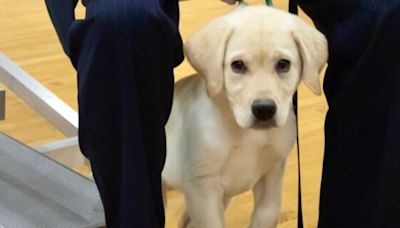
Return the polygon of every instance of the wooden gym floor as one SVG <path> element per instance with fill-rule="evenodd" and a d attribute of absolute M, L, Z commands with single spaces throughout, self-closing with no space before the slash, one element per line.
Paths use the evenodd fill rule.
<path fill-rule="evenodd" d="M 30 0 L 0 0 L 0 52 L 5 54 L 76 110 L 76 82 L 75 73 L 69 61 L 63 53 L 47 14 L 44 1 Z M 323 154 L 323 123 L 327 107 L 323 96 L 317 97 L 313 95 L 302 85 L 299 91 L 300 101 L 300 132 L 302 171 L 302 181 L 304 220 L 306 227 L 316 227 L 318 214 L 319 191 Z M 23 103 L 11 92 L 7 90 L 7 111 L 6 120 L 0 122 L 0 131 L 10 135 L 31 146 L 38 145 L 58 139 L 62 139 L 63 135 Z M 181 2 L 181 30 L 184 40 L 213 17 L 229 11 L 231 7 L 222 3 L 218 0 L 192 0 Z M 295 228 L 297 223 L 297 168 L 296 153 L 294 149 L 289 158 L 285 175 L 279 228 Z M 246 193 L 234 199 L 226 214 L 228 228 L 239 228 L 247 226 L 252 210 L 252 193 Z M 176 192 L 169 192 L 168 197 L 167 220 L 167 227 L 175 227 L 184 207 L 182 195 Z M 175 70 L 177 79 L 187 76 L 195 71 L 185 62 Z M 287 9 L 287 0 L 274 0 L 275 7 Z M 79 7 L 76 12 L 79 18 L 84 14 L 83 8 Z M 251 4 L 263 3 L 263 0 L 247 0 Z M 303 19 L 309 20 L 302 14 Z M 5 86 L 0 84 L 0 88 Z"/>

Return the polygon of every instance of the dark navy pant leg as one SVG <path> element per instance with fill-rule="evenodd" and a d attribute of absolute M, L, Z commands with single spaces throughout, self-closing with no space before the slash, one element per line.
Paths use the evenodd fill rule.
<path fill-rule="evenodd" d="M 325 77 L 324 88 L 329 106 L 325 124 L 325 153 L 321 189 L 320 204 L 319 227 L 324 228 L 388 228 L 400 227 L 400 89 L 400 63 L 399 59 L 400 43 L 400 6 L 394 1 L 387 0 L 377 1 L 362 0 L 338 1 L 320 1 L 316 3 L 304 0 L 304 7 L 314 19 L 317 25 L 328 37 L 330 47 L 330 55 L 329 66 Z M 336 13 L 328 13 L 334 9 Z"/>
<path fill-rule="evenodd" d="M 82 151 L 91 161 L 93 173 L 100 192 L 105 210 L 108 227 L 130 227 L 147 228 L 164 226 L 164 213 L 161 190 L 161 173 L 164 163 L 166 147 L 164 126 L 168 118 L 172 104 L 173 86 L 173 67 L 182 61 L 181 41 L 178 31 L 178 0 L 165 1 L 161 0 L 92 0 L 87 2 L 87 16 L 85 20 L 75 21 L 70 30 L 70 57 L 78 72 L 79 126 L 79 138 Z"/>
<path fill-rule="evenodd" d="M 381 228 L 400 227 L 400 136 L 399 132 L 400 126 L 400 68 L 398 54 L 400 50 L 400 33 L 397 28 L 400 23 L 400 6 L 383 15 L 374 34 L 365 51 L 339 92 L 334 97 L 331 101 L 330 109 L 327 115 L 325 128 L 326 140 L 323 177 L 321 191 L 319 227 L 367 227 Z"/>

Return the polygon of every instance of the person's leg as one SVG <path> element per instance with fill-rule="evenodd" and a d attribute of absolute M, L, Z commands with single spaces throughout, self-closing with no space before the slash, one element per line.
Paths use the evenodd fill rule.
<path fill-rule="evenodd" d="M 324 166 L 321 193 L 319 227 L 400 227 L 400 168 L 400 109 L 400 68 L 398 54 L 400 47 L 400 33 L 398 29 L 400 22 L 400 7 L 395 7 L 388 11 L 382 11 L 382 16 L 378 18 L 379 22 L 372 38 L 364 52 L 346 81 L 331 101 L 325 127 L 326 139 Z"/>
<path fill-rule="evenodd" d="M 82 152 L 91 160 L 93 173 L 100 192 L 105 210 L 108 227 L 164 227 L 164 214 L 161 190 L 161 174 L 165 157 L 165 139 L 164 126 L 168 118 L 172 102 L 173 86 L 173 67 L 182 61 L 181 41 L 178 31 L 178 0 L 169 1 L 157 0 L 92 0 L 87 5 L 87 19 L 74 22 L 70 30 L 70 57 L 78 72 L 79 126 L 79 138 Z"/>
<path fill-rule="evenodd" d="M 400 67 L 398 55 L 400 48 L 400 33 L 398 29 L 400 22 L 400 5 L 395 6 L 394 1 L 385 0 L 379 3 L 368 1 L 359 2 L 355 1 L 348 2 L 342 1 L 321 1 L 315 9 L 310 2 L 305 8 L 313 15 L 317 25 L 328 35 L 331 54 L 327 73 L 325 77 L 324 87 L 327 97 L 329 108 L 325 125 L 325 152 L 320 201 L 319 227 L 324 228 L 385 227 L 400 227 L 400 133 Z M 317 7 L 324 9 L 323 2 L 339 7 L 337 13 L 331 14 L 316 11 Z"/>

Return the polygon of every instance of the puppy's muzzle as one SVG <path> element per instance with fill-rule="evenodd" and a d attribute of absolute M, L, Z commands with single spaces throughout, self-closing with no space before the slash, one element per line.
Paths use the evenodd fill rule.
<path fill-rule="evenodd" d="M 267 100 L 257 100 L 253 102 L 252 107 L 252 112 L 257 122 L 270 122 L 271 119 L 275 116 L 277 109 L 276 103 L 273 100 L 269 99 Z"/>

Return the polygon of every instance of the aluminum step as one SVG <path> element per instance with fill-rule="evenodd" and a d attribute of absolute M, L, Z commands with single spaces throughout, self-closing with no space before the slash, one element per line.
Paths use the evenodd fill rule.
<path fill-rule="evenodd" d="M 61 228 L 100 227 L 105 225 L 104 213 L 97 188 L 94 182 L 84 177 L 38 152 L 15 140 L 4 134 L 0 133 L 0 228 Z"/>

